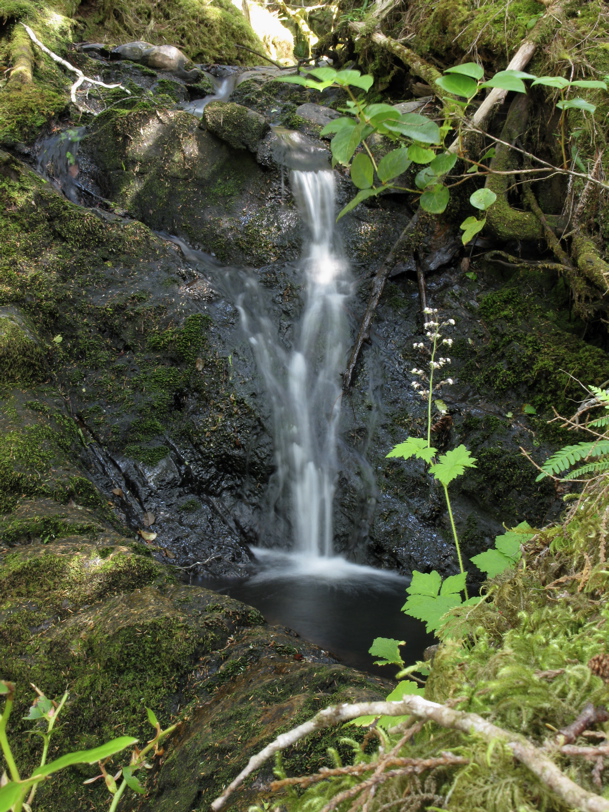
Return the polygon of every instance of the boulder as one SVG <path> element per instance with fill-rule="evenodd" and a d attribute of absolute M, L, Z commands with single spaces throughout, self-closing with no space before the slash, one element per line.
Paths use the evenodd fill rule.
<path fill-rule="evenodd" d="M 241 105 L 230 102 L 215 101 L 206 106 L 203 115 L 203 121 L 208 131 L 219 137 L 235 149 L 247 149 L 251 152 L 255 153 L 264 137 L 269 130 L 269 124 L 264 116 Z"/>

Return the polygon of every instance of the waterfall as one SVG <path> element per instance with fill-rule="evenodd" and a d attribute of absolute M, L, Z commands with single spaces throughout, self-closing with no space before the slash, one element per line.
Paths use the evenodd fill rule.
<path fill-rule="evenodd" d="M 256 282 L 250 278 L 237 302 L 242 321 L 270 396 L 273 411 L 276 469 L 274 486 L 276 511 L 289 504 L 289 524 L 293 538 L 294 551 L 311 558 L 328 557 L 333 554 L 333 505 L 338 470 L 337 435 L 342 396 L 341 377 L 347 346 L 347 325 L 344 302 L 353 290 L 347 262 L 337 246 L 334 232 L 335 212 L 335 182 L 333 173 L 326 169 L 313 171 L 291 170 L 290 178 L 294 196 L 307 230 L 306 249 L 301 263 L 306 285 L 304 306 L 299 324 L 295 326 L 292 349 L 282 348 L 276 329 L 264 311 Z"/>

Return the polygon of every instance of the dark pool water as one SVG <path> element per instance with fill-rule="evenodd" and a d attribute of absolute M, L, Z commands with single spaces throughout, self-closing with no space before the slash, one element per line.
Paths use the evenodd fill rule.
<path fill-rule="evenodd" d="M 410 581 L 402 576 L 352 564 L 341 558 L 313 558 L 255 549 L 258 567 L 247 579 L 226 581 L 199 579 L 199 584 L 232 597 L 257 608 L 269 623 L 284 625 L 296 631 L 306 640 L 319 646 L 340 661 L 360 670 L 392 677 L 397 669 L 390 667 L 378 668 L 373 665 L 373 658 L 368 652 L 374 638 L 380 636 L 407 641 L 402 650 L 403 659 L 409 664 L 421 659 L 424 649 L 435 641 L 433 636 L 426 634 L 422 623 L 404 615 L 400 610 L 406 599 L 405 589 Z"/>

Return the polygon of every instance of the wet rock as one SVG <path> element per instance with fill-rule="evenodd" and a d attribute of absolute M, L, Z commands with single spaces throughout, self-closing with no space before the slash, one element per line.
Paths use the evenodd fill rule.
<path fill-rule="evenodd" d="M 200 76 L 199 70 L 193 67 L 188 69 L 193 64 L 177 47 L 170 45 L 153 45 L 144 41 L 137 41 L 118 46 L 110 52 L 111 58 L 128 60 L 142 64 L 151 69 L 176 73 L 186 82 L 196 82 Z"/>
<path fill-rule="evenodd" d="M 255 154 L 261 141 L 269 130 L 269 124 L 261 114 L 235 103 L 216 101 L 206 105 L 203 115 L 203 121 L 207 130 L 220 138 L 235 149 L 247 149 Z"/>
<path fill-rule="evenodd" d="M 331 121 L 339 117 L 340 113 L 324 105 L 309 103 L 305 103 L 296 108 L 295 113 L 298 116 L 313 124 L 323 127 Z"/>

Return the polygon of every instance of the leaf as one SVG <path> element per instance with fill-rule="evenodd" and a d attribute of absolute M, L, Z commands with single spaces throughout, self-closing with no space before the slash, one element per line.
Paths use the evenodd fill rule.
<path fill-rule="evenodd" d="M 136 532 L 147 542 L 151 542 L 155 540 L 157 536 L 157 534 L 158 533 L 145 531 L 140 529 Z"/>
<path fill-rule="evenodd" d="M 453 74 L 441 76 L 439 79 L 436 79 L 436 83 L 441 89 L 454 95 L 468 99 L 472 98 L 478 91 L 478 82 L 474 79 L 466 75 Z"/>
<path fill-rule="evenodd" d="M 154 728 L 158 729 L 160 726 L 157 718 L 153 711 L 150 708 L 146 707 L 147 717 L 149 722 Z"/>
<path fill-rule="evenodd" d="M 504 90 L 517 92 L 526 93 L 526 87 L 520 76 L 511 71 L 506 70 L 499 72 L 489 80 L 483 83 L 481 87 L 499 88 Z"/>
<path fill-rule="evenodd" d="M 522 409 L 523 413 L 531 415 L 536 415 L 537 411 L 535 407 L 530 404 L 527 403 L 523 404 Z"/>
<path fill-rule="evenodd" d="M 116 488 L 112 489 L 112 491 L 113 494 L 119 497 L 123 497 L 124 495 L 124 493 L 122 489 L 120 488 Z"/>
<path fill-rule="evenodd" d="M 6 694 L 11 693 L 12 688 L 6 682 L 2 681 L 0 681 L 0 694 Z"/>
<path fill-rule="evenodd" d="M 404 664 L 403 659 L 399 651 L 400 646 L 405 645 L 405 641 L 400 641 L 389 638 L 378 637 L 374 640 L 369 652 L 373 657 L 381 658 L 375 661 L 374 665 L 384 665 L 393 664 L 403 666 Z"/>
<path fill-rule="evenodd" d="M 380 161 L 377 168 L 377 173 L 380 180 L 384 183 L 397 177 L 407 170 L 411 163 L 409 156 L 409 149 L 403 147 L 398 149 L 393 150 L 385 155 Z"/>
<path fill-rule="evenodd" d="M 442 617 L 451 609 L 462 604 L 461 595 L 453 594 L 444 596 L 440 595 L 433 597 L 421 595 L 410 595 L 402 609 L 405 614 L 425 622 L 427 633 L 432 632 L 438 629 L 441 624 Z"/>
<path fill-rule="evenodd" d="M 516 527 L 495 538 L 495 547 L 471 558 L 473 563 L 490 578 L 494 577 L 517 563 L 522 556 L 521 545 L 536 534 L 527 522 L 522 522 Z"/>
<path fill-rule="evenodd" d="M 145 794 L 145 789 L 137 777 L 133 774 L 134 768 L 130 766 L 123 768 L 123 777 L 128 787 L 138 794 Z"/>
<path fill-rule="evenodd" d="M 398 457 L 407 460 L 414 456 L 429 463 L 437 453 L 437 449 L 430 446 L 425 438 L 421 438 L 409 437 L 406 441 L 395 446 L 385 457 L 390 458 Z"/>
<path fill-rule="evenodd" d="M 438 462 L 430 466 L 430 471 L 436 479 L 441 482 L 444 486 L 448 486 L 454 479 L 462 474 L 466 468 L 471 468 L 476 467 L 476 461 L 465 446 L 462 444 L 440 456 Z"/>
<path fill-rule="evenodd" d="M 352 183 L 359 189 L 368 189 L 372 186 L 374 174 L 374 167 L 368 155 L 364 153 L 358 153 L 354 158 L 352 162 L 350 171 Z"/>
<path fill-rule="evenodd" d="M 568 445 L 553 454 L 541 467 L 541 472 L 538 476 L 535 481 L 540 481 L 545 477 L 551 475 L 555 475 L 566 470 L 582 460 L 592 457 L 604 456 L 609 454 L 609 440 L 584 441 L 574 445 Z"/>
<path fill-rule="evenodd" d="M 466 577 L 466 573 L 459 573 L 455 575 L 447 577 L 443 582 L 440 591 L 440 595 L 445 596 L 459 593 L 465 589 Z"/>
<path fill-rule="evenodd" d="M 447 187 L 439 183 L 425 190 L 422 195 L 419 202 L 422 209 L 427 212 L 434 214 L 440 214 L 444 212 L 450 200 L 450 193 Z"/>
<path fill-rule="evenodd" d="M 138 741 L 135 737 L 123 736 L 92 749 L 81 751 L 76 751 L 65 755 L 42 767 L 39 767 L 33 771 L 31 778 L 45 777 L 72 765 L 79 764 L 92 764 L 105 759 L 131 746 L 136 745 Z"/>
<path fill-rule="evenodd" d="M 278 77 L 277 81 L 288 83 L 297 84 L 309 88 L 318 87 L 318 83 L 300 76 L 284 76 L 282 77 Z"/>
<path fill-rule="evenodd" d="M 345 128 L 352 128 L 356 126 L 356 120 L 348 117 L 339 117 L 341 118 L 334 119 L 324 126 L 320 133 L 323 136 L 338 132 Z"/>
<path fill-rule="evenodd" d="M 420 146 L 417 144 L 411 144 L 407 151 L 409 159 L 413 162 L 419 164 L 427 164 L 434 160 L 436 156 L 434 151 Z"/>
<path fill-rule="evenodd" d="M 345 70 L 337 73 L 334 81 L 341 86 L 353 86 L 368 91 L 374 83 L 374 77 L 370 75 L 362 75 L 358 70 Z"/>
<path fill-rule="evenodd" d="M 599 80 L 578 80 L 570 82 L 571 86 L 579 87 L 584 88 L 592 88 L 608 90 L 607 82 Z"/>
<path fill-rule="evenodd" d="M 446 174 L 453 168 L 458 159 L 458 155 L 446 152 L 436 156 L 429 166 L 439 176 Z"/>
<path fill-rule="evenodd" d="M 6 785 L 0 788 L 0 812 L 9 812 L 24 794 L 25 795 L 31 785 L 9 781 Z"/>
<path fill-rule="evenodd" d="M 445 70 L 444 73 L 447 74 L 453 73 L 467 76 L 477 80 L 483 78 L 484 70 L 479 63 L 469 62 L 460 65 L 454 66 Z"/>
<path fill-rule="evenodd" d="M 373 188 L 371 189 L 366 189 L 360 190 L 357 194 L 340 212 L 337 217 L 337 221 L 341 219 L 346 214 L 357 206 L 362 201 L 370 197 L 378 195 L 383 190 L 380 188 Z"/>
<path fill-rule="evenodd" d="M 587 112 L 594 113 L 596 109 L 596 106 L 579 97 L 568 100 L 559 101 L 556 106 L 560 109 L 566 110 L 569 109 L 579 109 Z"/>
<path fill-rule="evenodd" d="M 344 128 L 337 132 L 331 142 L 331 150 L 334 161 L 341 164 L 348 165 L 355 151 L 365 136 L 364 131 L 371 129 L 365 125 L 356 123 L 355 127 L 349 128 Z"/>
<path fill-rule="evenodd" d="M 492 578 L 510 568 L 514 566 L 515 561 L 511 558 L 505 555 L 496 549 L 490 549 L 475 556 L 470 559 L 480 570 L 486 574 L 487 578 Z"/>
<path fill-rule="evenodd" d="M 394 106 L 384 103 L 376 103 L 365 106 L 363 113 L 369 120 L 379 116 L 389 115 L 395 118 L 399 118 L 400 112 Z"/>
<path fill-rule="evenodd" d="M 470 203 L 476 208 L 483 211 L 487 209 L 497 201 L 497 195 L 493 191 L 487 188 L 482 188 L 477 190 L 470 195 Z"/>
<path fill-rule="evenodd" d="M 463 231 L 462 242 L 465 245 L 477 234 L 482 230 L 486 222 L 486 218 L 479 220 L 474 216 L 470 216 L 461 223 L 460 227 Z"/>
<path fill-rule="evenodd" d="M 441 586 L 442 580 L 440 574 L 435 570 L 430 573 L 423 573 L 415 570 L 413 571 L 410 585 L 406 589 L 407 593 L 411 595 L 423 595 L 433 597 L 438 596 Z"/>
<path fill-rule="evenodd" d="M 417 685 L 413 680 L 401 680 L 396 686 L 386 697 L 386 701 L 399 701 L 405 696 L 415 695 L 420 696 L 424 696 L 425 691 L 424 687 Z M 394 719 L 396 717 L 390 717 Z"/>
<path fill-rule="evenodd" d="M 532 86 L 541 85 L 556 88 L 562 90 L 568 87 L 570 83 L 568 80 L 563 77 L 557 76 L 544 76 L 536 79 L 532 82 Z"/>
<path fill-rule="evenodd" d="M 434 170 L 429 165 L 420 170 L 415 177 L 415 184 L 419 189 L 423 190 L 432 183 L 434 184 L 438 182 L 438 178 Z"/>
<path fill-rule="evenodd" d="M 149 511 L 147 511 L 144 515 L 142 520 L 144 525 L 147 527 L 151 526 L 155 522 L 156 518 L 154 514 Z"/>
<path fill-rule="evenodd" d="M 334 68 L 326 67 L 321 67 L 317 68 L 309 69 L 306 72 L 322 82 L 331 82 L 335 80 L 337 76 L 337 72 Z"/>
<path fill-rule="evenodd" d="M 441 136 L 440 129 L 436 123 L 424 116 L 413 113 L 402 114 L 398 119 L 385 122 L 385 128 L 391 132 L 396 132 L 419 143 L 438 144 L 441 142 Z"/>
<path fill-rule="evenodd" d="M 64 338 L 60 335 L 56 335 L 53 339 L 53 342 L 57 344 L 58 344 L 62 343 L 63 339 Z"/>

